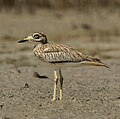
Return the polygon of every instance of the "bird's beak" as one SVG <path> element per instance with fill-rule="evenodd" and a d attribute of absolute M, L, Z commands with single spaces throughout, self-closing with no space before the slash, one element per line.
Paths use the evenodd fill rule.
<path fill-rule="evenodd" d="M 28 36 L 29 37 L 22 39 L 24 40 L 19 40 L 18 43 L 22 43 L 27 41 L 31 41 L 32 39 L 32 37 Z"/>

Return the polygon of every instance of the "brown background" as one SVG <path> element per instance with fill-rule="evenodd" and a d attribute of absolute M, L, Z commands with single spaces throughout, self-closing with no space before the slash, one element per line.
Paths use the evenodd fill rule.
<path fill-rule="evenodd" d="M 0 119 L 70 119 L 120 119 L 120 1 L 118 0 L 33 0 L 11 0 L 0 0 Z M 82 52 L 94 56 L 101 58 L 103 62 L 109 65 L 110 69 L 99 67 L 79 67 L 79 65 L 76 67 L 63 67 L 64 84 L 63 88 L 64 92 L 64 97 L 63 101 L 51 102 L 53 91 L 53 69 L 52 67 L 42 63 L 32 54 L 33 45 L 30 43 L 18 44 L 17 41 L 23 38 L 32 32 L 38 32 L 43 32 L 47 35 L 49 42 L 60 43 L 65 44 L 77 49 Z M 44 75 L 49 78 L 38 78 L 34 76 L 34 72 L 38 72 L 40 75 Z M 28 84 L 27 86 L 24 84 Z"/>

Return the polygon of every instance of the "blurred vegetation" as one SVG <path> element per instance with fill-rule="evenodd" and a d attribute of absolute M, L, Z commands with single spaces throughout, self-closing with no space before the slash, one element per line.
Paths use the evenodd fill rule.
<path fill-rule="evenodd" d="M 36 9 L 40 8 L 55 9 L 75 9 L 79 10 L 83 12 L 87 11 L 100 9 L 102 8 L 112 10 L 117 10 L 115 9 L 119 10 L 120 8 L 120 0 L 0 0 L 0 10 L 10 11 L 14 10 L 15 12 L 20 13 L 25 9 L 29 11 L 30 13 L 34 13 L 36 10 Z"/>

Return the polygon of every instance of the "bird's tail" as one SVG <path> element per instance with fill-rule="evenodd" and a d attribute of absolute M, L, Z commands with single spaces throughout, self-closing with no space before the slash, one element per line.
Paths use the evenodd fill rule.
<path fill-rule="evenodd" d="M 101 62 L 88 61 L 84 61 L 80 63 L 82 64 L 95 66 L 102 66 L 108 68 L 109 68 L 109 66 Z"/>
<path fill-rule="evenodd" d="M 87 59 L 80 63 L 82 63 L 83 64 L 95 66 L 102 66 L 108 68 L 109 68 L 109 66 L 101 62 L 102 61 L 98 58 L 93 57 L 89 57 L 89 59 Z"/>

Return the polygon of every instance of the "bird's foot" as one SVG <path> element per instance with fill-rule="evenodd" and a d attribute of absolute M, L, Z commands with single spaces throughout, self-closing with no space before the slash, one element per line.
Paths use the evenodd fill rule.
<path fill-rule="evenodd" d="M 52 102 L 56 101 L 56 98 L 54 98 L 51 100 Z"/>

